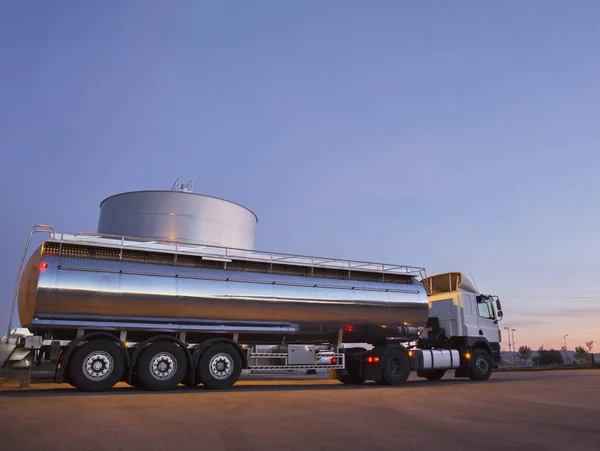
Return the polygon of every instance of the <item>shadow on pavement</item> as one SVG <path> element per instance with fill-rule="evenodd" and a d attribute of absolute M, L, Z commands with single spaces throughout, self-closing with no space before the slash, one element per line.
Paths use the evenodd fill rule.
<path fill-rule="evenodd" d="M 493 375 L 489 380 L 480 382 L 467 379 L 443 379 L 439 381 L 409 380 L 404 385 L 392 387 L 378 385 L 373 382 L 367 382 L 361 385 L 345 385 L 341 383 L 333 383 L 325 379 L 281 379 L 259 378 L 245 378 L 228 390 L 206 390 L 202 386 L 190 387 L 180 386 L 175 390 L 167 392 L 154 392 L 137 389 L 129 386 L 118 386 L 106 392 L 92 393 L 82 392 L 66 383 L 63 387 L 51 388 L 37 388 L 6 390 L 0 392 L 0 398 L 20 398 L 70 396 L 123 396 L 133 395 L 164 396 L 186 394 L 208 395 L 216 393 L 286 392 L 309 391 L 376 390 L 409 390 L 430 387 L 468 386 L 483 384 L 496 384 L 526 381 L 533 382 L 554 379 L 570 379 L 587 376 L 586 374 L 569 372 L 568 374 L 534 374 L 518 375 L 513 373 L 509 376 L 502 374 Z"/>

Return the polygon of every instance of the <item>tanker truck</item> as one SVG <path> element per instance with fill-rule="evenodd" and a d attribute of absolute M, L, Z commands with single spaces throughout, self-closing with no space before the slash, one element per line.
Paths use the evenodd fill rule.
<path fill-rule="evenodd" d="M 105 391 L 122 381 L 140 389 L 157 391 L 172 390 L 179 385 L 202 385 L 208 389 L 228 389 L 238 381 L 243 370 L 302 370 L 325 369 L 343 384 L 361 384 L 367 381 L 390 386 L 402 385 L 411 373 L 434 382 L 453 370 L 454 376 L 479 381 L 488 379 L 501 360 L 500 347 L 502 310 L 498 296 L 481 294 L 474 283 L 458 271 L 428 276 L 424 268 L 418 267 L 287 254 L 93 233 L 64 234 L 48 226 L 36 226 L 31 230 L 19 269 L 11 309 L 11 322 L 16 304 L 21 324 L 30 333 L 12 337 L 10 324 L 5 345 L 11 347 L 2 367 L 34 369 L 42 362 L 51 362 L 56 382 L 65 382 L 83 391 Z M 39 232 L 49 234 L 27 259 L 32 236 Z"/>

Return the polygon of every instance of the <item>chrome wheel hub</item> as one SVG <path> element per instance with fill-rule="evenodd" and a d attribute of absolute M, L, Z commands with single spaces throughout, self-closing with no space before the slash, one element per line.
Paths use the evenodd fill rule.
<path fill-rule="evenodd" d="M 480 373 L 480 374 L 484 374 L 488 372 L 489 366 L 487 361 L 488 360 L 483 357 L 478 357 L 476 364 L 477 368 Z"/>
<path fill-rule="evenodd" d="M 232 373 L 234 369 L 234 363 L 232 358 L 228 354 L 222 353 L 218 353 L 212 357 L 209 363 L 209 368 L 212 376 L 216 379 L 222 380 L 228 378 Z"/>
<path fill-rule="evenodd" d="M 177 362 L 173 355 L 167 352 L 163 352 L 154 356 L 151 360 L 149 364 L 150 373 L 155 379 L 160 380 L 167 380 L 171 378 L 176 373 L 177 369 Z"/>
<path fill-rule="evenodd" d="M 103 351 L 95 351 L 87 355 L 83 362 L 82 367 L 83 373 L 87 378 L 93 381 L 101 381 L 107 378 L 112 372 L 114 367 L 114 363 L 111 355 Z"/>

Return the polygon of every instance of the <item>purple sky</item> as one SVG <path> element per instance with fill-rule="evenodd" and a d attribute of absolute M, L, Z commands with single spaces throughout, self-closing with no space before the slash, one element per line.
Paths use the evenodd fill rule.
<path fill-rule="evenodd" d="M 64 232 L 96 231 L 101 199 L 124 190 L 169 189 L 178 176 L 195 179 L 195 191 L 230 199 L 251 208 L 259 217 L 256 245 L 262 249 L 426 266 L 429 273 L 453 270 L 472 272 L 480 289 L 500 295 L 506 314 L 504 324 L 514 326 L 516 343 L 559 347 L 566 332 L 570 347 L 594 339 L 600 347 L 600 277 L 600 196 L 600 52 L 600 3 L 593 1 L 426 2 L 323 2 L 139 2 L 3 2 L 0 11 L 0 163 L 2 255 L 0 265 L 0 323 L 3 336 L 18 262 L 30 226 L 45 222 Z"/>

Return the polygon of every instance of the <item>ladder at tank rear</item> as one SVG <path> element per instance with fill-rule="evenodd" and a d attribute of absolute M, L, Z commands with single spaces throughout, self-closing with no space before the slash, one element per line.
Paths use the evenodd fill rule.
<path fill-rule="evenodd" d="M 23 265 L 24 265 L 31 242 L 33 236 L 38 233 L 48 233 L 53 240 L 56 234 L 55 233 L 54 228 L 48 225 L 40 224 L 33 226 L 29 233 L 21 259 L 19 265 L 16 276 L 15 284 L 8 323 L 8 329 L 6 337 L 6 343 L 8 343 L 11 336 L 13 319 L 14 319 L 14 314 L 18 293 L 22 272 Z"/>

